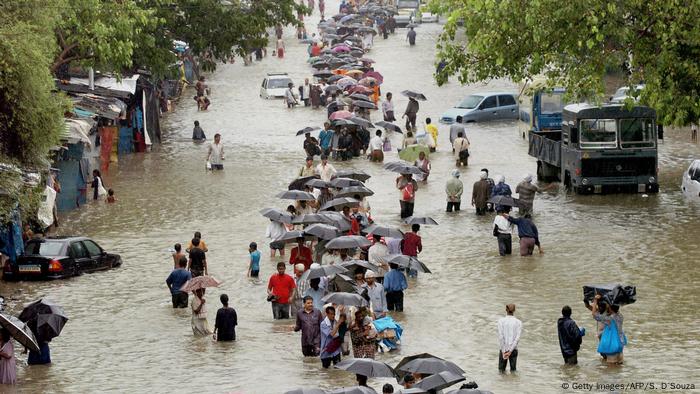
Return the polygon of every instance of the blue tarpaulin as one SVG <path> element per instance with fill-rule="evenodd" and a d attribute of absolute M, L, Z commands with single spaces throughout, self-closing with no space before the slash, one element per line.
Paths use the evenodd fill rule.
<path fill-rule="evenodd" d="M 11 222 L 5 224 L 0 227 L 0 252 L 9 257 L 10 261 L 15 261 L 17 256 L 21 255 L 24 250 L 24 246 L 22 238 L 22 225 L 20 215 L 18 209 L 14 209 L 11 214 Z"/>
<path fill-rule="evenodd" d="M 388 329 L 393 329 L 396 335 L 395 340 L 386 339 L 382 339 L 380 342 L 392 350 L 398 348 L 398 341 L 400 341 L 401 337 L 403 331 L 401 326 L 397 323 L 390 317 L 388 316 L 383 318 L 373 321 L 376 331 L 379 333 Z"/>
<path fill-rule="evenodd" d="M 119 132 L 118 154 L 129 153 L 133 153 L 133 133 L 132 128 L 128 127 L 120 127 Z"/>
<path fill-rule="evenodd" d="M 85 191 L 87 186 L 82 174 L 80 166 L 81 161 L 73 160 L 59 161 L 54 163 L 54 167 L 60 170 L 58 177 L 61 187 L 61 193 L 57 194 L 56 204 L 58 211 L 65 211 L 75 209 L 86 202 L 86 193 Z"/>

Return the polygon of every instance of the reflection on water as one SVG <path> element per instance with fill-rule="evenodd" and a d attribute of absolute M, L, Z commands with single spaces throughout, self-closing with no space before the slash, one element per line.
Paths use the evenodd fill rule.
<path fill-rule="evenodd" d="M 65 217 L 60 234 L 86 234 L 124 258 L 122 269 L 55 282 L 2 284 L 2 294 L 13 297 L 7 305 L 18 312 L 21 304 L 45 295 L 64 305 L 71 320 L 52 346 L 54 364 L 49 367 L 19 367 L 20 389 L 29 392 L 157 391 L 274 393 L 301 386 L 327 388 L 355 383 L 353 374 L 322 370 L 318 362 L 301 358 L 299 335 L 288 330 L 292 322 L 273 322 L 265 291 L 266 280 L 257 284 L 246 279 L 248 242 L 257 241 L 262 250 L 261 277 L 272 274 L 275 262 L 269 260 L 264 234 L 266 220 L 257 213 L 260 208 L 287 206 L 273 195 L 284 188 L 303 164 L 302 140 L 294 131 L 308 125 L 320 125 L 325 112 L 299 108 L 289 112 L 280 101 L 258 99 L 259 86 L 266 72 L 288 72 L 298 84 L 311 72 L 305 62 L 306 49 L 289 36 L 285 60 L 269 57 L 253 66 L 223 65 L 210 79 L 214 101 L 208 112 L 198 113 L 186 94 L 175 113 L 166 116 L 164 143 L 151 153 L 123 157 L 104 179 L 117 192 L 117 205 L 91 204 Z M 416 214 L 433 216 L 441 225 L 421 228 L 425 247 L 421 259 L 435 272 L 410 283 L 403 315 L 395 316 L 405 329 L 402 352 L 378 357 L 393 364 L 403 356 L 426 351 L 459 363 L 483 388 L 499 392 L 556 392 L 564 381 L 628 382 L 651 379 L 691 382 L 687 366 L 700 362 L 696 351 L 700 330 L 695 319 L 699 277 L 695 265 L 700 259 L 697 230 L 698 206 L 688 205 L 679 191 L 680 175 L 698 149 L 670 139 L 660 146 L 660 194 L 656 195 L 574 196 L 559 190 L 538 195 L 534 206 L 545 254 L 529 258 L 499 258 L 490 217 L 476 217 L 469 206 L 471 186 L 484 166 L 494 175 L 503 174 L 513 188 L 527 172 L 535 172 L 535 164 L 512 122 L 467 126 L 473 150 L 469 167 L 461 170 L 465 185 L 464 210 L 459 214 L 446 215 L 444 185 L 455 163 L 448 146 L 448 128 L 440 125 L 439 152 L 431 156 L 434 175 L 417 193 Z M 228 293 L 239 317 L 238 342 L 224 345 L 192 337 L 189 310 L 173 310 L 164 281 L 173 263 L 166 250 L 176 242 L 185 243 L 199 229 L 210 248 L 210 271 L 225 283 L 207 294 L 211 323 L 222 291 Z M 562 305 L 572 304 L 575 320 L 592 332 L 593 322 L 581 301 L 583 284 L 616 281 L 638 285 L 638 303 L 623 309 L 629 343 L 623 368 L 609 369 L 600 366 L 593 337 L 585 337 L 577 368 L 563 368 L 555 329 Z M 386 79 L 383 92 L 411 89 L 424 92 L 430 101 L 420 103 L 419 121 L 430 115 L 433 119 L 469 93 L 487 90 L 516 90 L 509 82 L 493 81 L 487 85 L 461 87 L 454 81 L 439 89 L 432 80 L 432 49 L 439 26 L 424 24 L 419 29 L 417 47 L 408 47 L 401 31 L 386 41 L 378 37 L 370 55 Z M 374 176 L 366 184 L 376 192 L 371 201 L 376 222 L 399 226 L 398 194 L 393 187 L 394 174 L 381 169 L 380 165 L 358 159 L 335 166 L 362 169 Z M 496 321 L 510 302 L 517 304 L 516 314 L 524 323 L 517 376 L 497 374 Z M 206 146 L 189 142 L 193 120 L 199 120 L 207 134 L 222 133 L 227 152 L 224 171 L 213 173 L 205 171 Z M 397 112 L 402 111 L 407 101 L 395 94 Z M 379 388 L 386 380 L 379 379 L 369 382 Z M 396 160 L 395 151 L 386 160 Z"/>

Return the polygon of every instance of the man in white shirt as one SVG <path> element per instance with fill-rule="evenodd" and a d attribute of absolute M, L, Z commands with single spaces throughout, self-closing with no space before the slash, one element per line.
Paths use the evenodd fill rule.
<path fill-rule="evenodd" d="M 518 353 L 517 347 L 522 333 L 522 322 L 513 316 L 515 309 L 515 304 L 507 304 L 506 309 L 507 315 L 499 319 L 497 325 L 498 325 L 499 355 L 499 372 L 504 373 L 506 368 L 506 364 L 509 363 L 511 372 L 515 372 Z"/>
<path fill-rule="evenodd" d="M 210 164 L 212 170 L 223 170 L 224 150 L 223 145 L 221 142 L 221 136 L 218 132 L 214 137 L 214 142 L 209 145 L 208 152 L 207 160 Z"/>
<path fill-rule="evenodd" d="M 384 120 L 388 122 L 392 122 L 396 120 L 394 114 L 394 106 L 391 100 L 392 98 L 392 92 L 391 94 L 390 92 L 386 94 L 386 100 L 382 102 L 382 109 Z"/>
<path fill-rule="evenodd" d="M 382 134 L 381 130 L 377 130 L 374 137 L 370 140 L 369 144 L 371 153 L 371 161 L 376 162 L 383 162 L 383 149 L 384 139 L 382 138 Z"/>
<path fill-rule="evenodd" d="M 365 279 L 373 315 L 374 320 L 385 317 L 387 312 L 388 312 L 385 292 L 382 284 L 376 282 L 376 273 L 369 269 L 365 274 Z"/>
<path fill-rule="evenodd" d="M 316 169 L 316 173 L 320 176 L 321 180 L 328 182 L 335 176 L 337 172 L 333 165 L 329 164 L 327 155 L 321 155 L 321 162 Z"/>
<path fill-rule="evenodd" d="M 381 267 L 381 271 L 377 273 L 381 276 L 388 271 L 388 263 L 384 260 L 389 254 L 389 249 L 385 244 L 381 242 L 381 236 L 374 234 L 373 236 L 374 240 L 374 244 L 369 248 L 368 253 L 368 261 Z"/>
<path fill-rule="evenodd" d="M 288 85 L 288 89 L 285 92 L 285 101 L 287 105 L 288 108 L 294 108 L 294 106 L 298 105 L 298 103 L 294 94 L 293 90 L 292 90 L 294 85 L 290 82 Z"/>
<path fill-rule="evenodd" d="M 512 235 L 513 225 L 508 221 L 506 217 L 510 210 L 510 207 L 503 207 L 502 210 L 499 210 L 494 220 L 494 234 L 497 238 L 500 257 L 512 254 Z"/>
<path fill-rule="evenodd" d="M 310 103 L 310 90 L 311 86 L 308 78 L 306 78 L 304 84 L 301 88 L 300 86 L 301 99 L 303 102 L 305 107 L 308 107 Z"/>
<path fill-rule="evenodd" d="M 459 132 L 463 132 L 463 136 L 466 136 L 466 131 L 465 127 L 462 122 L 463 119 L 462 116 L 457 116 L 455 121 L 450 127 L 450 142 L 454 147 L 454 142 L 457 137 Z M 455 152 L 453 147 L 453 153 Z"/>

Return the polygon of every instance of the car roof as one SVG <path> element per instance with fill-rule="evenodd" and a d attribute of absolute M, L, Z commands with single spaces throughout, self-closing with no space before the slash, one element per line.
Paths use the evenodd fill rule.
<path fill-rule="evenodd" d="M 492 91 L 488 92 L 476 92 L 468 95 L 471 96 L 486 96 L 503 95 L 507 95 L 516 96 L 516 94 L 512 92 L 495 91 Z"/>
<path fill-rule="evenodd" d="M 280 78 L 289 77 L 287 73 L 267 73 L 267 77 L 270 78 Z"/>
<path fill-rule="evenodd" d="M 51 237 L 40 238 L 29 240 L 29 242 L 34 241 L 62 241 L 69 242 L 74 241 L 89 240 L 89 238 L 80 236 L 49 236 Z"/>

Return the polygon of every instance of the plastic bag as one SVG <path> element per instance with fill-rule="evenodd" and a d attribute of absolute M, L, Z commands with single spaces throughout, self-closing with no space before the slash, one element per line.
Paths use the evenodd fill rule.
<path fill-rule="evenodd" d="M 618 331 L 616 321 L 611 321 L 604 329 L 602 334 L 600 340 L 597 350 L 599 354 L 606 355 L 610 355 L 620 353 L 623 351 L 624 344 L 621 342 Z"/>
<path fill-rule="evenodd" d="M 212 170 L 212 167 L 210 162 L 208 160 L 206 163 L 206 169 L 208 170 Z"/>
<path fill-rule="evenodd" d="M 624 286 L 620 284 L 606 284 L 604 285 L 589 285 L 583 286 L 584 301 L 592 302 L 595 297 L 595 295 L 600 294 L 606 303 L 616 305 L 626 305 L 636 302 L 636 286 Z"/>
<path fill-rule="evenodd" d="M 384 140 L 383 145 L 383 151 L 386 152 L 390 152 L 392 149 L 391 141 L 388 138 Z"/>

